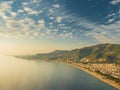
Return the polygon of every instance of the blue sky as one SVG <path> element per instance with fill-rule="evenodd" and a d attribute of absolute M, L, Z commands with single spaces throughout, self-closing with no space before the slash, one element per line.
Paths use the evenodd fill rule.
<path fill-rule="evenodd" d="M 11 53 L 14 51 L 14 53 L 19 52 L 19 50 L 22 54 L 23 52 L 27 53 L 27 51 L 36 53 L 39 52 L 47 52 L 52 51 L 56 49 L 70 49 L 79 48 L 100 43 L 119 43 L 120 41 L 120 0 L 0 0 L 0 36 L 1 52 L 7 52 Z M 15 48 L 16 46 L 16 50 L 13 50 Z M 8 48 L 7 50 L 7 46 L 9 46 Z"/>

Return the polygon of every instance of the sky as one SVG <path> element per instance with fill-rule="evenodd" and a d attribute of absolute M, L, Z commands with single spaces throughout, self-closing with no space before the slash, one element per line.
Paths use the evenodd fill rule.
<path fill-rule="evenodd" d="M 104 43 L 115 43 L 120 44 L 120 0 L 0 0 L 0 54 L 7 54 L 11 55 L 14 54 L 31 54 L 49 52 L 56 50 L 70 50 L 87 46 Z"/>

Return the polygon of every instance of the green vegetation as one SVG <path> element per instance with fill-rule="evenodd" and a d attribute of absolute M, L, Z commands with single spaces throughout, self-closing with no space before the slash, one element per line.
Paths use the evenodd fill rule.
<path fill-rule="evenodd" d="M 102 62 L 107 63 L 120 63 L 120 44 L 98 44 L 100 45 L 90 46 L 92 47 L 87 47 L 80 49 L 75 49 L 70 51 L 64 50 L 57 50 L 53 52 L 49 53 L 43 53 L 31 56 L 16 56 L 18 57 L 28 59 L 44 60 L 71 60 L 83 62 L 89 62 L 93 63 L 91 62 L 100 63 Z"/>

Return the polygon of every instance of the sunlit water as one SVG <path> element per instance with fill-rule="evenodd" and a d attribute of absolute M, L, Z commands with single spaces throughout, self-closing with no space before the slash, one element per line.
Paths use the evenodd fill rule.
<path fill-rule="evenodd" d="M 37 61 L 33 61 L 18 59 L 11 56 L 0 56 L 0 90 L 117 90 L 111 86 L 108 85 L 90 75 L 78 69 L 65 64 L 62 64 L 53 62 Z"/>

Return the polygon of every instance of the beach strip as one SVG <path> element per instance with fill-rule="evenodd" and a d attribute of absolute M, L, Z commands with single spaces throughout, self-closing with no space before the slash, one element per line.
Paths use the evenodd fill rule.
<path fill-rule="evenodd" d="M 79 68 L 81 70 L 82 70 L 91 75 L 104 82 L 114 87 L 119 90 L 120 90 L 120 85 L 117 83 L 116 83 L 113 81 L 109 79 L 108 79 L 101 75 L 95 72 L 93 72 L 89 70 L 82 67 L 76 65 L 72 63 L 65 62 L 61 62 L 67 64 L 74 67 Z M 58 62 L 59 62 L 59 61 L 58 60 Z"/>

